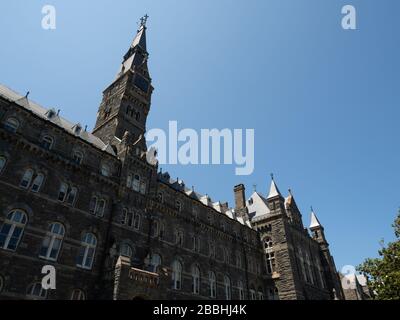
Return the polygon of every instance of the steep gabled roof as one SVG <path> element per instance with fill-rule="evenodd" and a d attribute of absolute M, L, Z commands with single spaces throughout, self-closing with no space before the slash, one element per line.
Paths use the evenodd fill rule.
<path fill-rule="evenodd" d="M 9 88 L 1 84 L 0 85 L 0 96 L 7 100 L 16 104 L 38 116 L 44 120 L 52 123 L 56 125 L 64 130 L 70 134 L 77 136 L 97 148 L 110 154 L 116 156 L 112 148 L 107 148 L 105 143 L 100 139 L 92 134 L 82 129 L 78 134 L 75 129 L 77 125 L 61 117 L 57 113 L 49 117 L 49 112 L 51 113 L 55 111 L 54 109 L 47 109 L 24 96 L 21 95 Z"/>

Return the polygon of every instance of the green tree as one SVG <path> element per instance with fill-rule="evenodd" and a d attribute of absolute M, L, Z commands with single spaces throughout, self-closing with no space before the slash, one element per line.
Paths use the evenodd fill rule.
<path fill-rule="evenodd" d="M 394 242 L 388 243 L 386 247 L 382 243 L 382 248 L 379 252 L 380 257 L 375 259 L 369 258 L 364 261 L 365 262 L 356 268 L 367 277 L 369 287 L 374 294 L 374 299 L 379 300 L 400 300 L 400 209 L 398 215 L 393 225 L 396 239 Z"/>

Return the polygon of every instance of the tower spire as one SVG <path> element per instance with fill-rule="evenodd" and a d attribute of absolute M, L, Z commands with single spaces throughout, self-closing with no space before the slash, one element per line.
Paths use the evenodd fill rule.
<path fill-rule="evenodd" d="M 312 206 L 311 207 L 311 221 L 309 229 L 310 227 L 310 229 L 321 228 L 322 226 L 317 217 Z"/>
<path fill-rule="evenodd" d="M 271 172 L 271 183 L 269 193 L 267 199 L 269 199 L 279 196 L 277 197 L 282 197 L 282 196 L 276 184 L 274 178 L 274 176 Z"/>

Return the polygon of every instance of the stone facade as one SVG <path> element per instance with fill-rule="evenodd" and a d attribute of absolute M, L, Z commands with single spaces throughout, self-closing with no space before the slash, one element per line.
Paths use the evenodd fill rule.
<path fill-rule="evenodd" d="M 150 161 L 155 152 L 147 149 L 144 137 L 153 89 L 147 64 L 146 27 L 142 23 L 125 57 L 115 80 L 104 92 L 93 133 L 62 118 L 57 110 L 44 108 L 4 86 L 0 88 L 0 299 L 317 299 L 343 299 L 340 283 L 321 224 L 312 225 L 313 236 L 303 227 L 301 216 L 293 197 L 283 198 L 273 181 L 267 199 L 255 192 L 248 201 L 245 197 L 244 185 L 234 187 L 235 208 L 229 208 L 227 203 L 214 202 L 206 195 L 202 195 L 186 187 L 183 181 L 171 179 L 168 173 L 159 172 L 157 161 Z M 47 264 L 56 268 L 56 289 L 46 291 L 41 288 L 42 268 Z"/>

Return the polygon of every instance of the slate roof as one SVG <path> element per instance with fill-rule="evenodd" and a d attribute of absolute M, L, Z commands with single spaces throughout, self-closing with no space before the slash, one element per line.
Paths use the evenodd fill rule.
<path fill-rule="evenodd" d="M 38 116 L 44 120 L 51 122 L 59 127 L 63 129 L 70 134 L 80 138 L 85 141 L 97 148 L 110 154 L 115 156 L 113 149 L 108 145 L 107 145 L 100 139 L 89 132 L 85 131 L 79 123 L 73 123 L 59 116 L 58 112 L 54 108 L 47 109 L 24 96 L 1 84 L 0 85 L 0 96 L 5 99 L 16 104 Z"/>

